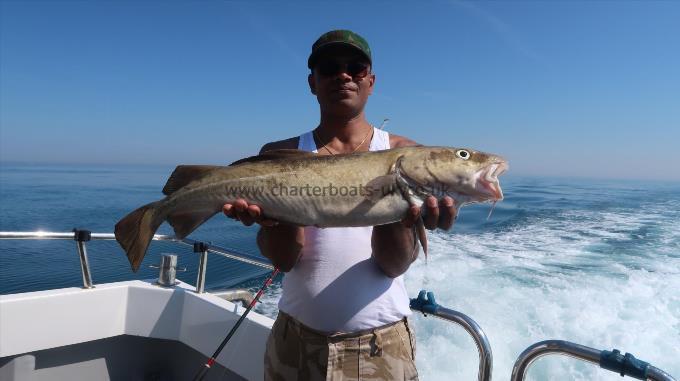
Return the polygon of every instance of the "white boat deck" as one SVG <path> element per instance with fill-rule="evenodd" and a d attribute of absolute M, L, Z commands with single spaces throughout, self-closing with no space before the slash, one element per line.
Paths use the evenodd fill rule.
<path fill-rule="evenodd" d="M 105 364 L 97 368 L 96 359 L 88 359 L 88 364 L 57 364 L 50 368 L 37 368 L 36 354 L 46 350 L 62 348 L 61 356 L 68 356 L 63 348 L 76 345 L 92 345 L 103 339 L 114 339 L 136 347 L 140 344 L 131 344 L 134 339 L 122 340 L 121 336 L 155 339 L 156 344 L 148 346 L 151 351 L 169 341 L 183 345 L 204 355 L 188 356 L 199 360 L 185 364 L 183 373 L 194 374 L 212 354 L 245 309 L 209 293 L 197 294 L 192 286 L 180 282 L 175 288 L 163 288 L 150 281 L 129 281 L 99 285 L 92 289 L 70 288 L 0 296 L 0 380 L 69 379 L 85 379 L 78 376 L 95 372 L 101 380 L 118 379 L 120 372 L 108 369 L 105 359 L 99 359 Z M 251 312 L 216 361 L 235 374 L 234 379 L 258 380 L 262 378 L 265 343 L 273 322 L 270 318 Z M 125 379 L 156 379 L 148 374 L 128 374 Z M 182 361 L 166 352 L 166 364 Z M 161 379 L 183 379 L 178 376 L 166 375 Z M 132 355 L 135 350 L 117 350 L 118 356 L 127 351 Z"/>

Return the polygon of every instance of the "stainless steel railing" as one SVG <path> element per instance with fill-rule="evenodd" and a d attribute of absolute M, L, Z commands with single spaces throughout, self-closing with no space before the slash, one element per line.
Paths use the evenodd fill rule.
<path fill-rule="evenodd" d="M 490 344 L 486 335 L 480 326 L 470 317 L 460 312 L 440 306 L 435 302 L 434 293 L 421 290 L 417 298 L 411 299 L 410 306 L 412 310 L 422 312 L 425 316 L 430 315 L 460 325 L 473 339 L 478 350 L 479 356 L 478 381 L 490 381 L 492 376 L 492 370 L 493 358 Z"/>
<path fill-rule="evenodd" d="M 76 241 L 80 262 L 83 281 L 83 288 L 93 288 L 94 284 L 92 280 L 91 273 L 87 256 L 86 242 L 93 240 L 115 240 L 115 235 L 111 233 L 92 233 L 86 230 L 82 230 L 74 229 L 74 232 L 45 232 L 41 231 L 29 232 L 0 232 L 0 239 L 29 240 L 37 239 L 54 240 L 64 239 Z M 193 246 L 195 252 L 200 253 L 200 258 L 196 286 L 196 292 L 201 293 L 205 291 L 205 277 L 207 269 L 207 254 L 211 253 L 235 260 L 268 269 L 273 271 L 273 266 L 265 259 L 253 255 L 242 253 L 237 253 L 233 251 L 219 246 L 204 242 L 186 238 L 181 240 L 173 236 L 156 234 L 152 239 L 156 241 L 165 241 L 174 242 L 189 246 Z"/>
<path fill-rule="evenodd" d="M 621 355 L 618 350 L 611 351 L 602 351 L 568 341 L 558 340 L 548 340 L 533 344 L 523 351 L 516 361 L 512 371 L 511 381 L 523 381 L 527 373 L 530 366 L 541 357 L 548 355 L 557 354 L 564 355 L 596 364 L 605 369 L 618 373 L 622 376 L 626 375 L 638 379 L 656 381 L 675 381 L 675 379 L 662 370 L 642 361 L 635 359 L 631 354 Z"/>

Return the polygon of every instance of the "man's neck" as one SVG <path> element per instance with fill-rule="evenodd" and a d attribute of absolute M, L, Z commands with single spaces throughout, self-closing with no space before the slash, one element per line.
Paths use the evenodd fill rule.
<path fill-rule="evenodd" d="M 358 139 L 363 139 L 371 127 L 371 126 L 367 121 L 363 112 L 358 115 L 348 118 L 337 117 L 337 116 L 322 115 L 318 130 L 320 135 L 324 136 L 328 140 L 338 140 L 343 143 L 350 143 L 355 141 Z"/>

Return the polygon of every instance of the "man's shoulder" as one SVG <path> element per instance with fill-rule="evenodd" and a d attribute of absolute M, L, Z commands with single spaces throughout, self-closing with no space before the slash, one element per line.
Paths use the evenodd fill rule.
<path fill-rule="evenodd" d="M 267 143 L 261 147 L 260 153 L 273 150 L 282 149 L 297 149 L 299 142 L 299 136 L 286 139 Z"/>
<path fill-rule="evenodd" d="M 398 135 L 394 134 L 390 134 L 389 136 L 390 142 L 390 148 L 396 148 L 403 147 L 416 146 L 421 145 L 408 138 Z"/>

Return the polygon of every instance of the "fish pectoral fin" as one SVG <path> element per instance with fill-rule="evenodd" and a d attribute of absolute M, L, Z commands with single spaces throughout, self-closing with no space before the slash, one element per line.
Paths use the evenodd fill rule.
<path fill-rule="evenodd" d="M 385 196 L 391 193 L 395 192 L 399 190 L 396 183 L 396 174 L 389 174 L 387 175 L 379 176 L 375 178 L 368 182 L 365 186 L 364 198 L 369 201 L 375 203 Z"/>
<path fill-rule="evenodd" d="M 421 208 L 424 201 L 413 191 L 406 180 L 403 176 L 401 168 L 401 162 L 404 156 L 400 156 L 392 167 L 392 171 L 394 172 L 395 179 L 395 183 L 404 198 L 411 207 L 415 206 Z M 422 209 L 414 228 L 414 245 L 416 245 L 415 238 L 419 242 L 423 250 L 425 256 L 425 260 L 427 261 L 428 253 L 428 245 L 426 229 L 424 223 L 422 212 Z"/>
<path fill-rule="evenodd" d="M 366 191 L 364 195 L 365 199 L 375 203 L 385 196 L 392 193 L 397 192 L 404 193 L 403 185 L 400 182 L 400 174 L 399 169 L 403 155 L 398 157 L 396 161 L 391 166 L 388 174 L 376 177 L 367 183 L 365 187 Z"/>
<path fill-rule="evenodd" d="M 194 209 L 194 210 L 174 212 L 167 217 L 167 221 L 173 228 L 177 238 L 182 239 L 187 236 L 202 224 L 216 214 L 220 210 L 210 209 Z"/>
<path fill-rule="evenodd" d="M 266 151 L 258 155 L 247 157 L 236 161 L 230 164 L 230 166 L 234 166 L 240 164 L 256 162 L 289 158 L 303 157 L 308 156 L 315 156 L 315 153 L 296 149 L 278 149 L 276 150 L 272 150 Z"/>
<path fill-rule="evenodd" d="M 175 169 L 167 181 L 162 191 L 164 195 L 169 195 L 190 183 L 203 177 L 216 169 L 221 168 L 220 166 L 200 165 L 178 165 Z"/>

